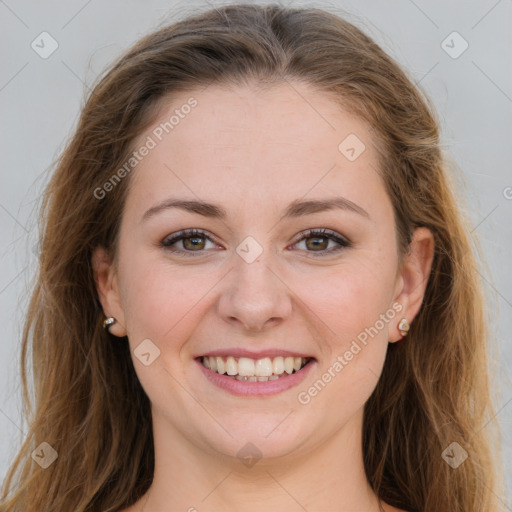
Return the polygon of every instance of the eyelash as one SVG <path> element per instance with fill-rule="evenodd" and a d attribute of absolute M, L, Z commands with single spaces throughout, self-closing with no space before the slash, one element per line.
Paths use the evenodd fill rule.
<path fill-rule="evenodd" d="M 328 229 L 310 229 L 299 233 L 300 238 L 292 244 L 295 245 L 305 239 L 314 237 L 325 238 L 334 241 L 341 245 L 337 247 L 320 251 L 307 251 L 315 257 L 321 257 L 335 253 L 352 246 L 351 242 L 347 239 Z M 180 253 L 187 256 L 197 256 L 204 252 L 204 250 L 193 251 L 183 250 L 171 248 L 175 243 L 186 238 L 203 237 L 212 242 L 215 243 L 213 239 L 208 236 L 204 231 L 196 229 L 186 229 L 178 232 L 174 235 L 163 240 L 160 245 L 167 250 L 174 253 Z"/>

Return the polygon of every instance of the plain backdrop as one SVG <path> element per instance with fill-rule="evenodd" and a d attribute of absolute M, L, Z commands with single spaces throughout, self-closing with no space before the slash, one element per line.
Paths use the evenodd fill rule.
<path fill-rule="evenodd" d="M 27 428 L 21 417 L 19 366 L 20 334 L 37 253 L 37 205 L 54 161 L 75 127 L 85 93 L 104 68 L 139 38 L 150 31 L 196 10 L 224 5 L 217 1 L 172 2 L 163 0 L 137 1 L 116 0 L 26 1 L 0 0 L 0 177 L 0 326 L 2 335 L 0 365 L 0 476 L 2 480 Z M 466 184 L 457 191 L 466 197 L 474 235 L 480 240 L 490 271 L 482 269 L 497 347 L 490 355 L 497 366 L 493 372 L 500 385 L 495 399 L 497 415 L 493 420 L 499 423 L 503 432 L 503 458 L 508 481 L 509 496 L 502 496 L 503 510 L 512 510 L 511 492 L 512 488 L 512 391 L 511 384 L 512 275 L 510 268 L 512 247 L 512 0 L 451 1 L 433 0 L 286 2 L 295 6 L 312 5 L 335 11 L 362 28 L 407 69 L 410 75 L 433 100 L 441 119 L 443 145 L 462 170 Z"/>

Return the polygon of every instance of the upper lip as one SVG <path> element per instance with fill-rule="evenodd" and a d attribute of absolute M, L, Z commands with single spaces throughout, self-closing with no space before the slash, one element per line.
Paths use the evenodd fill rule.
<path fill-rule="evenodd" d="M 197 357 L 214 357 L 231 356 L 236 358 L 242 357 L 251 358 L 256 360 L 268 357 L 272 358 L 280 356 L 287 357 L 298 357 L 315 359 L 310 355 L 298 352 L 278 349 L 270 349 L 258 351 L 251 351 L 239 348 L 227 348 L 225 349 L 219 349 L 202 354 Z"/>

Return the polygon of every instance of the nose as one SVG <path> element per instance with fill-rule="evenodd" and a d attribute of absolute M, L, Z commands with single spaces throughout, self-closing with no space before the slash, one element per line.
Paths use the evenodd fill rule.
<path fill-rule="evenodd" d="M 228 281 L 219 299 L 218 306 L 218 312 L 223 320 L 231 324 L 238 324 L 248 331 L 258 332 L 281 323 L 290 316 L 292 309 L 292 301 L 291 292 L 277 271 L 270 267 L 270 262 L 266 259 L 265 252 L 251 264 L 236 256 L 233 270 L 227 275 Z"/>

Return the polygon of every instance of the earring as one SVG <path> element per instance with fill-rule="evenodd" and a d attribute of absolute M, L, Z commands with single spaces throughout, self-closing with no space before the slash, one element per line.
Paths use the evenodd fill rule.
<path fill-rule="evenodd" d="M 113 317 L 108 317 L 103 320 L 103 328 L 109 331 L 109 327 L 116 322 L 115 318 Z"/>
<path fill-rule="evenodd" d="M 404 319 L 401 319 L 398 325 L 398 328 L 401 335 L 405 337 L 407 335 L 410 328 L 410 326 L 406 318 L 402 318 Z"/>

